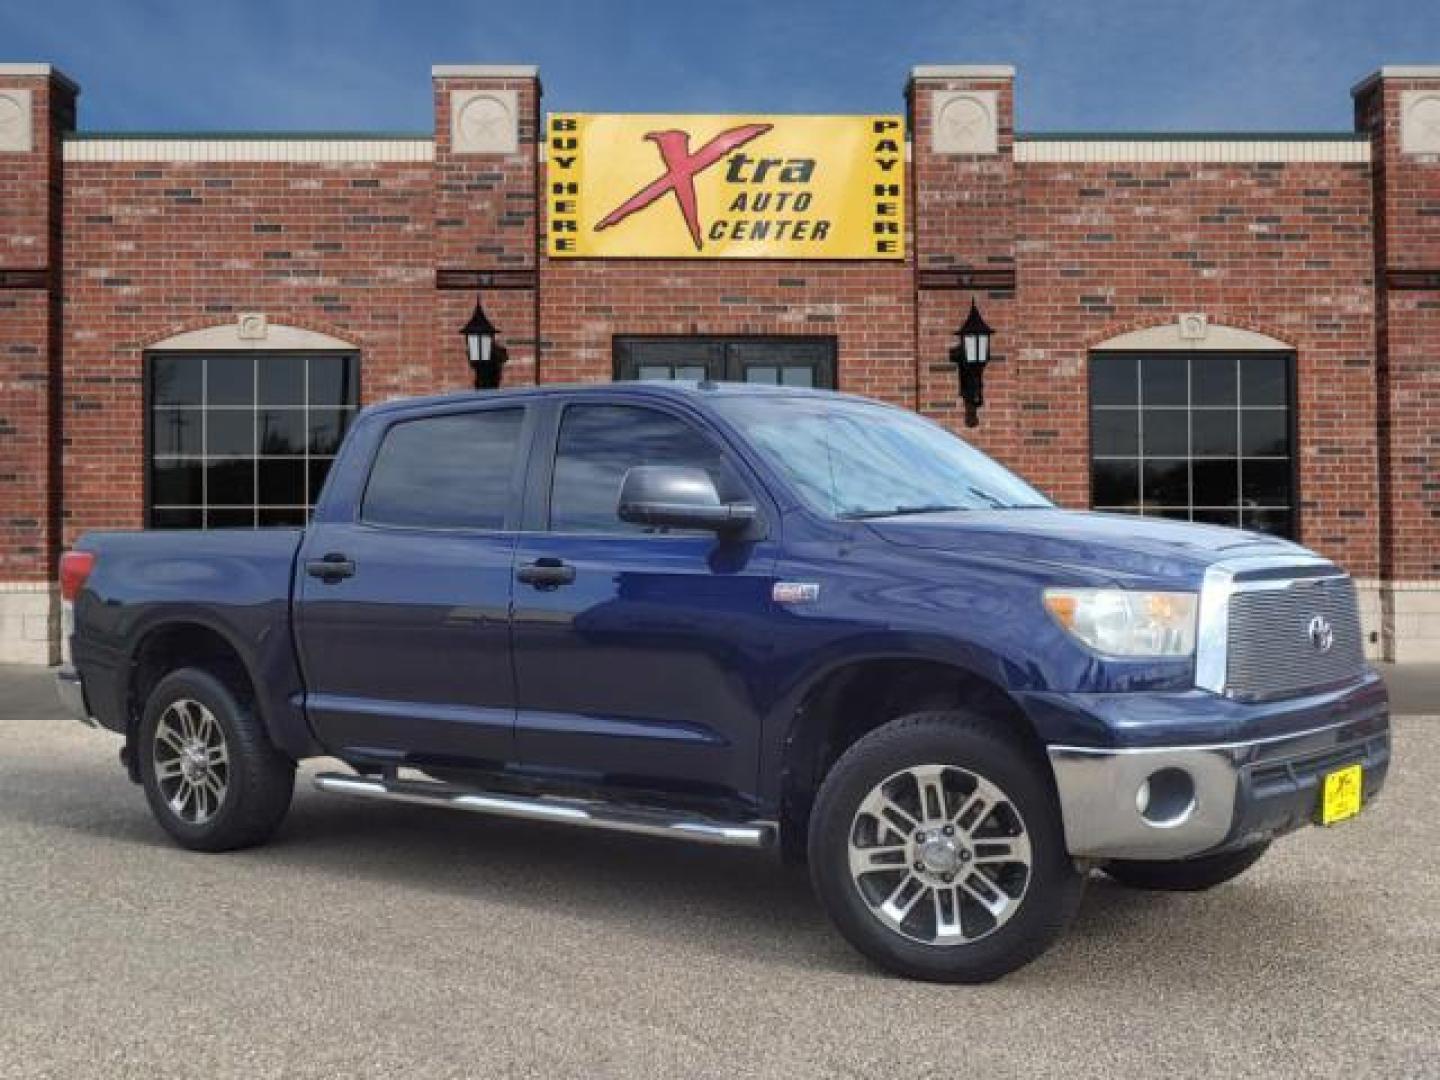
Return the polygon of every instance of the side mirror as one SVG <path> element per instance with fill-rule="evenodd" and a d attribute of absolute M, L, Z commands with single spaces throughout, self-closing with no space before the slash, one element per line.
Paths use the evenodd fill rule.
<path fill-rule="evenodd" d="M 722 503 L 712 478 L 704 469 L 678 466 L 635 466 L 628 470 L 622 482 L 618 507 L 618 518 L 629 523 L 673 528 L 710 530 L 719 533 L 737 532 L 747 527 L 756 517 L 756 508 L 750 503 Z"/>

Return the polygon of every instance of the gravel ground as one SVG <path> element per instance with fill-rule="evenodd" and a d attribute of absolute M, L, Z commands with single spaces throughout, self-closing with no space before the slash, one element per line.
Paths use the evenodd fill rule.
<path fill-rule="evenodd" d="M 1039 962 L 989 988 L 948 988 L 900 981 L 869 969 L 826 924 L 803 876 L 759 855 L 490 820 L 426 808 L 364 804 L 314 793 L 303 780 L 286 826 L 268 847 L 219 857 L 186 853 L 168 843 L 116 763 L 117 740 L 62 717 L 45 671 L 0 669 L 0 1077 L 396 1076 L 558 1077 L 1111 1076 L 1440 1076 L 1440 717 L 1397 720 L 1395 765 L 1384 797 L 1356 822 L 1290 838 L 1241 880 L 1199 897 L 1128 892 L 1096 877 L 1070 936 Z"/>

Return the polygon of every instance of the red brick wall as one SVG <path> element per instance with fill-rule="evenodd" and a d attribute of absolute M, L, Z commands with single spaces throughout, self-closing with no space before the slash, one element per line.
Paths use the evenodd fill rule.
<path fill-rule="evenodd" d="M 1298 373 L 1300 538 L 1360 576 L 1373 577 L 1379 568 L 1372 509 L 1375 498 L 1372 242 L 1368 172 L 1364 164 L 1026 164 L 1019 169 L 1019 317 L 1025 331 L 1015 356 L 1016 410 L 1038 409 L 1055 436 L 1040 440 L 1030 424 L 1002 425 L 1021 461 L 1049 462 L 1046 471 L 1062 499 L 1073 506 L 1088 503 L 1087 357 L 1090 349 L 1123 331 L 1174 322 L 1180 312 L 1204 312 L 1213 323 L 1261 332 L 1296 348 Z"/>
<path fill-rule="evenodd" d="M 1437 79 L 1386 78 L 1373 81 L 1356 95 L 1356 125 L 1372 134 L 1376 219 L 1380 226 L 1375 258 L 1381 279 L 1377 355 L 1380 372 L 1379 400 L 1384 512 L 1381 522 L 1386 548 L 1384 575 L 1395 580 L 1433 580 L 1440 576 L 1440 155 L 1406 154 L 1400 147 L 1401 96 L 1405 90 L 1436 89 Z M 1429 285 L 1415 280 L 1417 273 L 1429 276 Z"/>
<path fill-rule="evenodd" d="M 1173 323 L 1178 312 L 1203 311 L 1215 322 L 1262 332 L 1295 346 L 1299 373 L 1301 538 L 1366 577 L 1382 568 L 1374 518 L 1380 452 L 1390 445 L 1395 477 L 1386 502 L 1397 538 L 1393 570 L 1402 577 L 1435 576 L 1435 366 L 1425 352 L 1437 337 L 1435 292 L 1388 292 L 1376 325 L 1375 260 L 1411 268 L 1440 266 L 1437 167 L 1395 157 L 1396 96 L 1361 98 L 1362 124 L 1375 127 L 1383 235 L 1374 235 L 1367 166 L 1311 163 L 1264 165 L 1016 163 L 1010 79 L 920 78 L 913 87 L 908 262 L 551 261 L 540 256 L 543 168 L 538 159 L 539 84 L 531 78 L 440 77 L 435 80 L 435 163 L 69 163 L 64 184 L 65 536 L 103 525 L 137 525 L 142 518 L 142 350 L 178 331 L 229 322 L 247 309 L 355 342 L 361 349 L 364 400 L 468 386 L 458 331 L 475 303 L 474 288 L 437 289 L 437 272 L 466 272 L 485 282 L 484 303 L 511 354 L 505 382 L 609 379 L 614 334 L 835 335 L 841 387 L 916 407 L 958 428 L 957 372 L 945 359 L 973 295 L 997 332 L 981 427 L 964 432 L 1070 506 L 1089 503 L 1086 358 L 1093 347 L 1125 330 Z M 43 293 L 3 290 L 0 376 L 6 380 L 0 427 L 0 563 L 6 580 L 46 576 L 46 426 L 49 312 Z M 5 267 L 45 232 L 52 155 L 0 155 L 0 241 Z M 449 141 L 451 94 L 485 86 L 517 93 L 521 144 L 511 156 L 457 154 Z M 948 89 L 991 89 L 999 95 L 999 154 L 937 155 L 931 151 L 931 94 Z M 1377 399 L 1390 421 L 1376 449 Z M 1376 381 L 1376 336 L 1384 365 Z"/>
<path fill-rule="evenodd" d="M 913 295 L 909 269 L 904 263 L 750 262 L 547 260 L 541 273 L 542 381 L 604 381 L 612 377 L 612 334 L 815 335 L 836 336 L 840 389 L 915 406 Z"/>
<path fill-rule="evenodd" d="M 52 578 L 57 547 L 55 523 L 59 510 L 57 395 L 61 377 L 58 341 L 59 307 L 53 290 L 61 256 L 59 212 L 62 190 L 59 134 L 74 126 L 74 92 L 67 84 L 47 76 L 4 76 L 3 85 L 31 90 L 32 151 L 0 153 L 0 582 L 45 581 Z"/>
<path fill-rule="evenodd" d="M 238 163 L 70 162 L 67 175 L 65 272 L 67 384 L 65 390 L 66 538 L 100 526 L 139 526 L 143 511 L 143 352 L 149 345 L 182 331 L 232 323 L 241 311 L 264 311 L 271 322 L 318 330 L 358 345 L 363 353 L 361 384 L 365 401 L 467 385 L 458 338 L 444 351 L 436 349 L 429 165 L 421 163 Z"/>

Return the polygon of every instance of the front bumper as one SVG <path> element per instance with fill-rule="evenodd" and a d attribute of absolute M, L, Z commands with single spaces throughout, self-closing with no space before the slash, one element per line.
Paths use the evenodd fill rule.
<path fill-rule="evenodd" d="M 1383 708 L 1323 726 L 1283 735 L 1213 744 L 1111 748 L 1051 745 L 1048 750 L 1060 800 L 1068 849 L 1075 858 L 1170 860 L 1246 846 L 1296 829 L 1317 819 L 1320 786 L 1325 775 L 1346 765 L 1359 764 L 1363 767 L 1363 805 L 1368 805 L 1382 787 L 1390 760 L 1389 713 Z"/>
<path fill-rule="evenodd" d="M 72 717 L 89 726 L 99 726 L 89 708 L 81 676 L 73 667 L 62 667 L 57 671 L 56 678 L 57 692 L 62 705 Z"/>

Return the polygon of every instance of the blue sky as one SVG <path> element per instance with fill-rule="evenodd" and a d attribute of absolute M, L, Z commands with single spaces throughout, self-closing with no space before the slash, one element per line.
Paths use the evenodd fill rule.
<path fill-rule="evenodd" d="M 1440 0 L 1078 0 L 970 2 L 717 0 L 644 2 L 377 0 L 0 0 L 0 61 L 52 61 L 82 84 L 81 128 L 96 130 L 253 129 L 430 130 L 429 70 L 433 62 L 527 62 L 540 64 L 547 108 L 588 111 L 713 112 L 847 112 L 900 110 L 902 81 L 914 63 L 1009 62 L 1019 67 L 1017 126 L 1022 130 L 1349 130 L 1349 85 L 1382 63 L 1440 63 Z"/>

